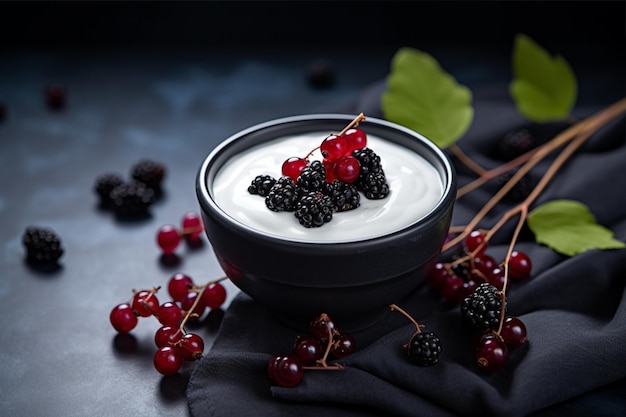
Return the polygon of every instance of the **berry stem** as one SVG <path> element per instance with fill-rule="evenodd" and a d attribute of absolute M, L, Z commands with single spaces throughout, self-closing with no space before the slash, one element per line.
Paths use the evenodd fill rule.
<path fill-rule="evenodd" d="M 421 332 L 421 328 L 425 326 L 419 324 L 412 316 L 403 309 L 395 304 L 391 304 L 390 307 L 392 311 L 395 310 L 399 312 L 409 319 L 415 326 L 416 328 L 416 334 Z"/>
<path fill-rule="evenodd" d="M 348 130 L 351 128 L 358 126 L 359 123 L 365 120 L 366 120 L 366 118 L 362 112 L 352 120 L 337 136 L 341 136 L 342 135 Z"/>
<path fill-rule="evenodd" d="M 466 154 L 465 154 L 463 150 L 455 144 L 452 144 L 449 148 L 452 153 L 467 167 L 475 173 L 481 176 L 480 178 L 487 174 L 487 170 L 481 167 Z"/>
<path fill-rule="evenodd" d="M 559 147 L 575 139 L 576 145 L 568 151 L 564 150 L 554 162 L 548 171 L 523 203 L 528 206 L 543 190 L 567 158 L 594 133 L 607 123 L 626 111 L 626 97 L 596 114 L 575 124 L 562 132 L 550 141 L 538 148 L 512 177 L 483 207 L 456 237 L 447 242 L 443 247 L 444 251 L 458 244 L 470 233 L 495 205 L 499 203 L 515 184 L 530 170 L 550 153 Z"/>
<path fill-rule="evenodd" d="M 179 325 L 179 329 L 182 331 L 183 335 L 186 334 L 184 327 L 186 323 L 191 317 L 197 315 L 193 311 L 201 300 L 204 292 L 208 287 L 210 285 L 221 281 L 227 279 L 227 277 L 223 277 L 210 281 L 200 286 L 195 286 L 193 287 L 199 290 L 199 291 L 195 299 L 190 308 L 186 311 L 184 316 Z"/>
<path fill-rule="evenodd" d="M 341 370 L 345 368 L 340 364 L 328 365 L 327 360 L 329 354 L 332 346 L 333 340 L 333 331 L 329 323 L 330 319 L 326 313 L 321 313 L 320 318 L 325 321 L 328 334 L 328 339 L 326 347 L 325 352 L 322 358 L 316 361 L 317 366 L 304 366 L 303 369 L 311 369 L 318 370 L 322 369 L 327 370 Z"/>

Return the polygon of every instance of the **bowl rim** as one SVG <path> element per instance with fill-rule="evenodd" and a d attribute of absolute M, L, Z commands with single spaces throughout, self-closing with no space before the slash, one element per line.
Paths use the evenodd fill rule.
<path fill-rule="evenodd" d="M 399 229 L 382 235 L 345 242 L 318 242 L 300 241 L 268 234 L 240 222 L 224 211 L 213 198 L 207 181 L 210 169 L 216 158 L 236 142 L 256 132 L 281 126 L 314 121 L 336 122 L 341 121 L 350 122 L 355 116 L 351 114 L 339 113 L 313 113 L 277 118 L 256 124 L 232 134 L 220 143 L 204 158 L 196 176 L 196 192 L 202 210 L 215 214 L 240 234 L 254 237 L 268 244 L 323 248 L 336 247 L 360 247 L 375 241 L 386 242 L 404 234 L 409 233 L 420 225 L 431 223 L 447 206 L 446 202 L 452 199 L 453 205 L 456 194 L 456 175 L 452 164 L 448 156 L 433 142 L 420 133 L 399 124 L 378 118 L 367 116 L 361 124 L 367 124 L 376 125 L 380 128 L 392 129 L 419 140 L 421 145 L 426 147 L 440 163 L 444 171 L 441 175 L 443 188 L 441 197 L 430 211 L 417 220 Z"/>

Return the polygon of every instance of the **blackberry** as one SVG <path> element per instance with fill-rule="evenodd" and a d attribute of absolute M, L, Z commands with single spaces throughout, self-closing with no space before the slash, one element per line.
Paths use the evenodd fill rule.
<path fill-rule="evenodd" d="M 304 192 L 321 192 L 328 195 L 329 190 L 328 183 L 326 183 L 326 171 L 320 160 L 314 160 L 303 168 L 300 173 L 297 180 L 297 184 Z"/>
<path fill-rule="evenodd" d="M 283 176 L 276 181 L 276 182 L 269 191 L 267 196 L 265 198 L 265 203 L 268 209 L 276 212 L 281 211 L 286 211 L 293 212 L 296 208 L 296 204 L 301 193 L 293 180 L 287 176 Z"/>
<path fill-rule="evenodd" d="M 297 204 L 295 215 L 301 225 L 307 228 L 319 227 L 332 220 L 333 210 L 333 203 L 330 197 L 318 192 L 311 192 L 301 197 Z"/>
<path fill-rule="evenodd" d="M 470 296 L 466 297 L 461 304 L 461 313 L 465 320 L 477 328 L 486 328 L 497 329 L 499 326 L 503 301 L 497 288 L 489 283 L 481 283 Z"/>
<path fill-rule="evenodd" d="M 356 183 L 362 182 L 366 178 L 369 173 L 374 172 L 384 172 L 381 163 L 380 155 L 379 157 L 372 149 L 366 147 L 352 152 L 352 156 L 356 158 L 359 162 L 360 168 L 359 173 L 359 177 L 356 181 Z"/>
<path fill-rule="evenodd" d="M 125 219 L 132 219 L 146 217 L 149 212 L 149 208 L 153 202 L 154 198 L 154 190 L 143 183 L 134 181 L 129 183 L 122 183 L 111 190 L 110 197 L 113 210 L 118 218 Z"/>
<path fill-rule="evenodd" d="M 333 202 L 334 208 L 335 211 L 339 212 L 351 210 L 360 206 L 360 195 L 356 186 L 353 184 L 346 183 L 338 180 L 334 180 L 330 187 L 331 189 L 330 196 Z"/>
<path fill-rule="evenodd" d="M 497 153 L 499 158 L 505 161 L 510 161 L 536 147 L 536 141 L 534 137 L 528 129 L 523 128 L 521 129 L 513 130 L 506 133 L 497 143 Z"/>
<path fill-rule="evenodd" d="M 56 262 L 62 255 L 64 251 L 61 246 L 61 242 L 59 237 L 52 229 L 29 226 L 25 230 L 22 241 L 27 251 L 27 261 L 37 264 L 51 264 Z"/>
<path fill-rule="evenodd" d="M 357 184 L 357 186 L 364 194 L 366 198 L 371 199 L 381 199 L 386 197 L 389 193 L 389 186 L 387 183 L 384 173 L 380 172 L 370 172 L 364 179 Z"/>
<path fill-rule="evenodd" d="M 328 88 L 332 87 L 335 83 L 335 69 L 331 63 L 323 60 L 318 60 L 310 63 L 307 73 L 307 80 L 309 85 L 316 88 Z"/>
<path fill-rule="evenodd" d="M 440 339 L 434 332 L 419 332 L 414 335 L 406 347 L 409 358 L 418 365 L 423 366 L 429 366 L 438 363 L 441 352 L 442 351 Z"/>
<path fill-rule="evenodd" d="M 147 187 L 153 189 L 156 193 L 161 189 L 161 185 L 165 175 L 165 166 L 159 162 L 147 159 L 142 159 L 131 168 L 131 178 L 146 185 Z"/>
<path fill-rule="evenodd" d="M 525 174 L 509 191 L 503 198 L 503 202 L 514 203 L 518 203 L 524 200 L 533 190 L 533 184 L 531 179 Z M 516 171 L 511 171 L 494 178 L 494 185 L 496 190 L 500 190 L 514 175 Z"/>
<path fill-rule="evenodd" d="M 101 205 L 106 206 L 111 206 L 111 201 L 110 194 L 113 189 L 119 185 L 123 184 L 124 182 L 123 178 L 119 175 L 115 173 L 106 173 L 101 175 L 97 178 L 95 183 L 94 190 L 100 198 Z"/>
<path fill-rule="evenodd" d="M 275 178 L 269 175 L 258 175 L 253 180 L 248 188 L 248 192 L 251 194 L 257 194 L 265 198 L 269 193 L 270 189 L 273 187 L 276 182 Z"/>

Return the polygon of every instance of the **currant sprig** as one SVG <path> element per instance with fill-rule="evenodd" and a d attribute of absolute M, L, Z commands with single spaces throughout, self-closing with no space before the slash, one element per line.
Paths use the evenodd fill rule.
<path fill-rule="evenodd" d="M 290 157 L 284 161 L 281 167 L 281 172 L 283 176 L 287 176 L 296 181 L 302 169 L 310 163 L 310 158 L 318 149 L 323 157 L 322 163 L 326 171 L 326 181 L 331 182 L 335 179 L 348 183 L 352 183 L 358 178 L 360 165 L 358 160 L 352 154 L 353 151 L 365 148 L 367 144 L 367 136 L 365 132 L 358 128 L 359 123 L 366 119 L 363 113 L 360 113 L 338 133 L 330 133 L 327 137 L 322 140 L 321 144 L 308 152 L 304 157 L 294 156 Z"/>
<path fill-rule="evenodd" d="M 161 327 L 156 331 L 154 339 L 157 349 L 153 358 L 153 364 L 156 370 L 163 375 L 172 375 L 179 371 L 184 361 L 194 361 L 202 357 L 204 349 L 204 342 L 201 336 L 186 331 L 185 326 L 189 320 L 201 317 L 207 308 L 212 309 L 220 308 L 226 300 L 226 290 L 221 283 L 226 277 L 210 281 L 202 285 L 195 285 L 192 278 L 185 274 L 177 273 L 172 276 L 168 282 L 168 291 L 173 300 L 160 304 L 157 294 L 162 287 L 140 290 L 133 290 L 133 295 L 129 301 L 119 304 L 113 308 L 110 314 L 110 322 L 116 331 L 123 334 L 131 332 L 137 326 L 139 317 L 154 317 L 161 323 Z"/>

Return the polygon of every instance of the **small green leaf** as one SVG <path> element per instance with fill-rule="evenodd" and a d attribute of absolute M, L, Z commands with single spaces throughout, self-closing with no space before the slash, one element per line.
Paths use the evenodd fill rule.
<path fill-rule="evenodd" d="M 468 129 L 473 119 L 474 111 L 471 104 L 472 94 L 468 88 L 457 83 L 455 79 L 443 70 L 435 59 L 428 54 L 412 48 L 402 48 L 397 51 L 392 60 L 390 73 L 387 78 L 387 89 L 381 98 L 381 106 L 384 118 L 389 121 L 402 125 L 422 134 L 443 149 L 455 143 Z"/>
<path fill-rule="evenodd" d="M 626 247 L 625 243 L 613 238 L 613 232 L 597 224 L 595 218 L 587 206 L 579 202 L 571 200 L 555 200 L 540 205 L 529 213 L 527 220 L 527 224 L 534 234 L 537 242 L 548 246 L 560 253 L 569 256 L 573 256 L 594 249 L 617 249 Z"/>
<path fill-rule="evenodd" d="M 535 122 L 544 122 L 562 120 L 568 117 L 576 101 L 577 95 L 577 81 L 574 73 L 565 59 L 559 55 L 553 58 L 541 47 L 526 35 L 518 34 L 515 39 L 512 58 L 513 72 L 513 79 L 510 85 L 510 93 L 521 114 L 528 119 Z"/>

